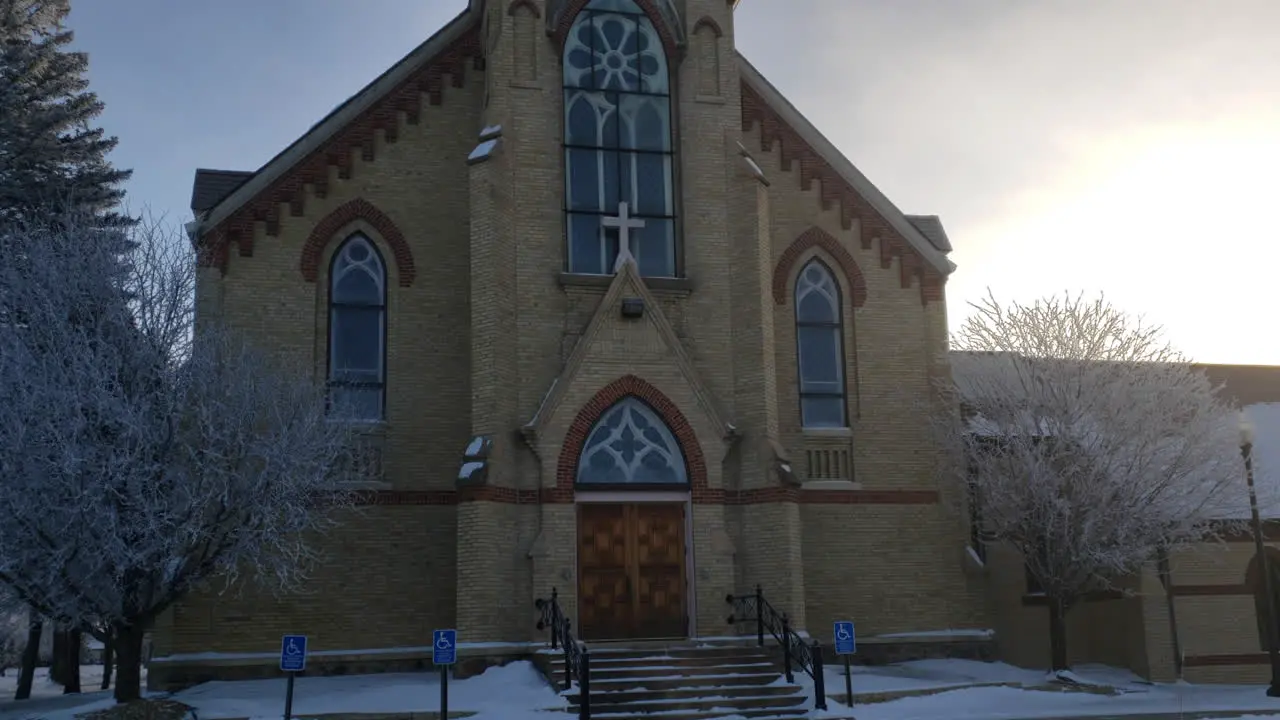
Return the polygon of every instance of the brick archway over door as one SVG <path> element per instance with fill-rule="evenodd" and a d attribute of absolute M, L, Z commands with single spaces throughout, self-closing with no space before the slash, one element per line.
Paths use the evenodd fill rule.
<path fill-rule="evenodd" d="M 626 375 L 615 380 L 600 390 L 582 407 L 567 431 L 558 460 L 556 490 L 559 495 L 572 497 L 579 458 L 588 433 L 605 411 L 627 396 L 634 396 L 647 403 L 668 426 L 679 444 L 684 457 L 691 490 L 696 494 L 707 489 L 707 466 L 695 433 L 687 419 L 675 404 L 657 388 L 635 375 Z"/>

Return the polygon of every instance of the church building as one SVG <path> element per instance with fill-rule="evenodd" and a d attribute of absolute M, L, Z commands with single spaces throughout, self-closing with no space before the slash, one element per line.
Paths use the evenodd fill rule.
<path fill-rule="evenodd" d="M 755 632 L 727 624 L 726 594 L 760 590 L 796 627 L 829 644 L 833 620 L 855 620 L 861 644 L 889 634 L 991 627 L 983 581 L 974 569 L 962 492 L 940 485 L 930 422 L 934 382 L 948 375 L 945 299 L 950 243 L 937 216 L 904 214 L 735 48 L 735 0 L 473 0 L 461 14 L 256 171 L 197 170 L 190 230 L 202 253 L 196 311 L 249 334 L 275 353 L 305 362 L 328 387 L 334 421 L 354 423 L 380 468 L 360 490 L 362 507 L 320 542 L 326 560 L 303 591 L 280 597 L 258 591 L 197 593 L 167 612 L 154 630 L 152 685 L 274 672 L 282 634 L 306 634 L 314 662 L 343 664 L 348 671 L 412 666 L 429 657 L 432 629 L 456 627 L 462 656 L 516 656 L 547 637 L 536 629 L 535 601 L 555 591 L 577 637 L 587 643 L 721 637 Z"/>

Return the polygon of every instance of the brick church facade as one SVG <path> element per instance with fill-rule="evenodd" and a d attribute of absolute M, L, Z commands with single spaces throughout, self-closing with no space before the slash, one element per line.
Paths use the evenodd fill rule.
<path fill-rule="evenodd" d="M 487 655 L 513 654 L 537 639 L 533 602 L 554 589 L 584 641 L 727 636 L 725 594 L 760 585 L 769 601 L 815 637 L 828 638 L 832 620 L 853 618 L 862 636 L 990 626 L 982 580 L 969 568 L 968 527 L 952 490 L 939 485 L 928 422 L 934 381 L 948 374 L 945 299 L 949 244 L 937 217 L 904 215 L 734 49 L 734 3 L 723 0 L 473 0 L 468 9 L 256 172 L 197 171 L 191 232 L 204 253 L 197 296 L 198 313 L 246 331 L 274 350 L 309 363 L 330 389 L 336 416 L 359 425 L 382 470 L 362 491 L 363 508 L 322 542 L 327 559 L 305 592 L 285 597 L 206 594 L 189 598 L 160 619 L 151 674 L 229 675 L 215 665 L 256 664 L 269 670 L 282 633 L 306 633 L 313 652 L 358 664 L 409 658 L 429 645 L 432 628 L 457 627 L 460 641 Z"/>

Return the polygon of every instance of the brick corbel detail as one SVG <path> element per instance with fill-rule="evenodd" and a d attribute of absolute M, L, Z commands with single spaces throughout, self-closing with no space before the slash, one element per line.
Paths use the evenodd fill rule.
<path fill-rule="evenodd" d="M 305 244 L 301 254 L 300 271 L 306 281 L 314 283 L 318 279 L 320 261 L 326 246 L 337 238 L 337 233 L 352 222 L 360 220 L 368 223 L 391 248 L 397 269 L 398 282 L 401 287 L 410 287 L 417 274 L 412 252 L 401 231 L 388 216 L 371 203 L 362 198 L 355 198 L 334 210 L 316 225 Z"/>
<path fill-rule="evenodd" d="M 810 190 L 815 179 L 821 183 L 820 200 L 822 209 L 827 210 L 838 204 L 842 229 L 851 230 L 855 217 L 859 222 L 861 248 L 870 251 L 875 239 L 879 239 L 881 269 L 891 269 L 894 257 L 900 261 L 900 287 L 908 288 L 918 279 L 922 304 L 941 301 L 946 277 L 925 261 L 900 233 L 825 160 L 822 155 L 800 137 L 799 133 L 782 119 L 755 90 L 743 81 L 741 88 L 741 125 L 744 133 L 758 126 L 762 152 L 772 152 L 775 144 L 779 146 L 782 171 L 789 172 L 798 164 L 801 190 Z"/>
<path fill-rule="evenodd" d="M 329 190 L 330 168 L 336 168 L 339 179 L 350 179 L 353 167 L 353 152 L 358 149 L 364 162 L 376 160 L 376 138 L 380 130 L 388 144 L 398 141 L 402 114 L 409 125 L 420 123 L 423 95 L 433 107 L 442 104 L 446 75 L 454 88 L 464 88 L 468 64 L 478 70 L 483 69 L 483 52 L 477 21 L 454 41 L 386 93 L 270 184 L 204 235 L 200 255 L 202 264 L 226 271 L 231 245 L 236 244 L 242 257 L 253 256 L 254 230 L 257 223 L 264 223 L 266 236 L 277 237 L 280 229 L 281 207 L 287 204 L 290 217 L 302 217 L 309 188 L 318 199 L 326 197 Z"/>
<path fill-rule="evenodd" d="M 578 462 L 583 446 L 592 427 L 607 410 L 625 397 L 634 396 L 648 404 L 667 424 L 683 453 L 694 502 L 706 502 L 712 494 L 722 500 L 722 491 L 713 491 L 708 487 L 707 466 L 694 430 L 682 412 L 666 395 L 646 381 L 634 375 L 626 375 L 615 380 L 597 392 L 580 410 L 567 431 L 558 460 L 555 494 L 558 498 L 572 498 Z"/>
<path fill-rule="evenodd" d="M 674 60 L 677 56 L 678 43 L 665 19 L 652 0 L 635 0 L 636 4 L 641 8 L 653 24 L 661 39 L 668 58 Z M 552 34 L 558 51 L 562 53 L 569 32 L 577 15 L 591 0 L 567 0 L 564 5 L 557 20 L 556 26 Z"/>
<path fill-rule="evenodd" d="M 866 282 L 856 261 L 838 240 L 820 228 L 815 226 L 804 232 L 791 243 L 782 254 L 774 270 L 772 280 L 772 292 L 776 304 L 782 305 L 786 304 L 788 294 L 787 289 L 795 265 L 807 250 L 815 247 L 820 248 L 834 260 L 844 275 L 850 291 L 852 306 L 856 308 L 864 306 L 867 298 Z"/>

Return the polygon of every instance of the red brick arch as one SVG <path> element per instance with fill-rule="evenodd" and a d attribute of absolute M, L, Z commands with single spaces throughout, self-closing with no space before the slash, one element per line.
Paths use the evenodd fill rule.
<path fill-rule="evenodd" d="M 793 273 L 795 265 L 809 248 L 817 247 L 823 250 L 834 260 L 845 277 L 851 293 L 852 306 L 856 308 L 864 305 L 867 298 L 867 290 L 865 280 L 859 267 L 848 251 L 833 236 L 816 226 L 802 233 L 783 253 L 774 270 L 772 281 L 772 288 L 775 304 L 786 305 L 788 283 Z"/>
<path fill-rule="evenodd" d="M 300 270 L 305 280 L 314 283 L 318 277 L 320 260 L 327 245 L 337 238 L 337 233 L 345 226 L 356 220 L 362 220 L 372 226 L 391 248 L 400 286 L 409 287 L 417 275 L 412 252 L 401 231 L 388 216 L 371 203 L 362 198 L 356 198 L 345 203 L 330 213 L 316 225 L 305 244 L 301 253 Z"/>
<path fill-rule="evenodd" d="M 580 454 L 588 434 L 594 425 L 607 410 L 626 397 L 634 396 L 647 403 L 666 423 L 679 444 L 684 455 L 687 473 L 692 491 L 707 490 L 707 466 L 694 430 L 682 412 L 665 394 L 643 379 L 629 374 L 616 379 L 597 392 L 581 409 L 567 431 L 557 465 L 557 492 L 572 493 Z"/>
<path fill-rule="evenodd" d="M 523 7 L 529 10 L 534 18 L 541 18 L 542 16 L 538 6 L 531 0 L 512 0 L 508 6 L 507 13 L 510 16 L 515 16 L 519 8 Z"/>
<path fill-rule="evenodd" d="M 703 15 L 694 25 L 692 34 L 696 34 L 702 27 L 708 27 L 712 32 L 716 38 L 721 38 L 724 34 L 720 26 L 713 17 Z"/>
<path fill-rule="evenodd" d="M 663 15 L 657 6 L 655 0 L 634 0 L 649 18 L 659 34 L 669 59 L 673 61 L 676 57 L 677 45 L 676 38 Z M 558 51 L 563 52 L 565 41 L 574 21 L 581 10 L 588 4 L 591 0 L 564 0 L 564 4 L 560 12 L 555 29 L 553 33 Z"/>

